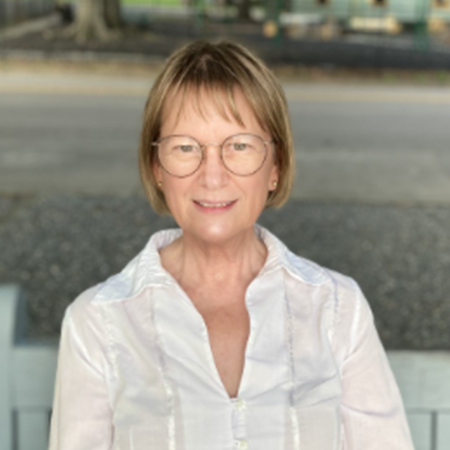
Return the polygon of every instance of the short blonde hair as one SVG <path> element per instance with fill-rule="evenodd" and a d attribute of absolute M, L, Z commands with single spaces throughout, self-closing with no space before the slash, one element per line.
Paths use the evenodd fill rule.
<path fill-rule="evenodd" d="M 234 93 L 236 89 L 240 90 L 248 102 L 261 128 L 269 133 L 275 144 L 275 161 L 278 167 L 279 177 L 276 189 L 268 195 L 266 206 L 281 207 L 288 198 L 292 187 L 295 168 L 295 162 L 292 136 L 286 99 L 282 87 L 276 78 L 263 62 L 242 46 L 231 42 L 221 42 L 216 44 L 198 41 L 187 45 L 171 55 L 151 88 L 145 107 L 139 152 L 139 162 L 140 174 L 148 199 L 158 214 L 170 213 L 162 190 L 158 188 L 154 175 L 153 170 L 158 161 L 156 148 L 152 144 L 160 138 L 164 107 L 168 96 L 181 92 L 185 94 L 187 90 L 199 95 L 202 91 L 210 93 L 221 113 L 228 109 L 236 121 L 242 125 L 242 120 L 236 107 L 234 99 Z M 221 101 L 227 103 L 225 108 Z"/>

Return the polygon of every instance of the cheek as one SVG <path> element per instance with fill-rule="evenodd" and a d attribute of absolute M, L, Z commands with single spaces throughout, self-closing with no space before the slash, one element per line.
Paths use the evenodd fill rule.
<path fill-rule="evenodd" d="M 268 186 L 269 182 L 267 176 L 255 183 L 248 187 L 249 199 L 249 207 L 258 214 L 264 209 L 267 199 L 269 193 Z"/>
<path fill-rule="evenodd" d="M 187 208 L 189 201 L 184 193 L 185 193 L 185 189 L 172 179 L 170 179 L 166 176 L 162 181 L 163 185 L 163 189 L 167 205 L 172 215 L 175 219 L 182 216 L 184 210 Z"/>
<path fill-rule="evenodd" d="M 174 191 L 172 187 L 166 187 L 164 190 L 166 201 L 170 209 L 177 209 L 180 202 L 179 196 L 176 190 Z"/>

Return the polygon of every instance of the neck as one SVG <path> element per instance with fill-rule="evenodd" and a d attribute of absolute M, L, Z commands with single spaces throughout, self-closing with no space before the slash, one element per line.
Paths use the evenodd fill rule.
<path fill-rule="evenodd" d="M 264 264 L 267 254 L 266 247 L 256 235 L 253 228 L 228 242 L 219 244 L 206 242 L 194 236 L 185 234 L 165 248 L 161 250 L 162 264 L 177 281 L 182 286 L 186 288 L 210 284 L 221 285 L 232 285 L 236 283 L 247 286 L 257 275 Z"/>

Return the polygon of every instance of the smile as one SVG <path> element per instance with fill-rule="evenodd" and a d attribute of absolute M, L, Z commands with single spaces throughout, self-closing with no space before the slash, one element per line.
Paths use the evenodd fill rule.
<path fill-rule="evenodd" d="M 235 203 L 235 199 L 234 201 L 224 202 L 213 203 L 201 201 L 197 201 L 195 200 L 194 202 L 201 206 L 205 208 L 224 208 L 229 206 L 234 203 Z"/>

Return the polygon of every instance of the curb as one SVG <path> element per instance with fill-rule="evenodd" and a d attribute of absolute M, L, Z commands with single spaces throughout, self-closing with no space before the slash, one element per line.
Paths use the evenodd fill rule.
<path fill-rule="evenodd" d="M 76 51 L 31 50 L 0 49 L 0 60 L 13 61 L 23 60 L 30 61 L 37 61 L 41 60 L 61 62 L 106 62 L 131 63 L 160 64 L 165 60 L 167 56 L 157 55 L 148 55 L 136 53 L 110 52 L 90 51 Z"/>
<path fill-rule="evenodd" d="M 311 40 L 293 41 L 286 40 L 282 46 L 276 43 L 242 39 L 242 43 L 251 49 L 269 64 L 280 65 L 286 64 L 301 66 L 323 66 L 337 68 L 370 69 L 387 69 L 446 70 L 450 69 L 450 50 L 440 48 L 425 50 L 417 49 L 411 46 L 394 46 L 336 41 L 315 41 Z M 167 37 L 163 45 L 156 45 L 147 52 L 134 52 L 94 50 L 67 50 L 51 49 L 33 50 L 8 48 L 0 49 L 0 59 L 7 60 L 46 60 L 67 62 L 91 62 L 95 61 L 106 62 L 158 64 L 162 63 L 181 43 L 178 39 L 174 39 L 171 46 L 171 37 Z M 29 27 L 27 32 L 23 30 L 11 30 L 8 38 L 19 32 L 24 34 L 31 32 Z M 0 42 L 5 41 L 5 33 L 0 36 Z"/>

